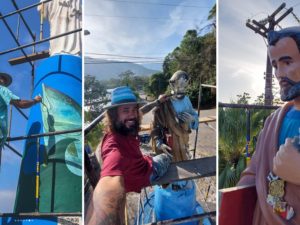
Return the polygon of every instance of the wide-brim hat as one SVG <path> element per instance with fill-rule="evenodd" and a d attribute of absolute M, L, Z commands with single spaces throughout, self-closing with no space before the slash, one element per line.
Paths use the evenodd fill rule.
<path fill-rule="evenodd" d="M 9 74 L 5 73 L 1 73 L 0 71 L 0 78 L 3 78 L 5 81 L 3 85 L 4 86 L 8 87 L 12 82 L 12 78 Z"/>
<path fill-rule="evenodd" d="M 137 98 L 133 92 L 130 88 L 126 86 L 121 86 L 123 87 L 118 87 L 112 90 L 111 95 L 111 102 L 104 106 L 105 111 L 106 110 L 123 105 L 132 104 L 136 104 L 139 106 L 143 104 L 143 102 L 138 101 Z"/>

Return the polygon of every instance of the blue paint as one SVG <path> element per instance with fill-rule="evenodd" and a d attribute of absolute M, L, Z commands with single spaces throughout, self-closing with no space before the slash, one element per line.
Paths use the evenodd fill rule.
<path fill-rule="evenodd" d="M 54 131 L 61 131 L 59 126 L 53 130 L 44 122 L 53 118 L 58 125 L 62 118 L 64 123 L 72 120 L 77 129 L 81 127 L 82 85 L 82 61 L 80 57 L 69 55 L 55 55 L 43 61 L 36 70 L 32 97 L 42 95 L 44 104 L 37 104 L 31 108 L 27 128 L 27 135 L 37 134 Z M 81 187 L 77 187 L 81 181 L 81 133 L 69 134 L 40 138 L 40 166 L 40 212 L 77 212 L 81 211 Z M 37 138 L 26 140 L 21 168 L 18 187 L 15 204 L 15 212 L 35 212 L 35 184 L 37 152 Z M 57 99 L 51 99 L 56 104 L 52 104 L 52 114 L 43 115 L 42 110 L 51 110 L 46 106 L 45 90 L 47 86 L 57 94 Z M 75 107 L 75 111 L 69 110 L 72 107 L 63 108 L 68 102 L 72 103 Z M 74 127 L 68 128 L 64 125 L 63 130 L 76 129 Z M 76 159 L 76 168 L 71 167 Z M 68 188 L 70 192 L 66 193 L 63 188 Z M 63 175 L 66 179 L 65 184 L 62 184 L 63 180 Z M 78 112 L 74 118 L 73 112 Z M 73 120 L 76 117 L 77 122 Z M 76 156 L 80 155 L 80 159 Z M 48 160 L 50 164 L 47 166 Z M 63 202 L 62 198 L 66 198 Z M 77 152 L 73 149 L 76 148 Z M 58 116 L 60 120 L 56 118 Z"/>

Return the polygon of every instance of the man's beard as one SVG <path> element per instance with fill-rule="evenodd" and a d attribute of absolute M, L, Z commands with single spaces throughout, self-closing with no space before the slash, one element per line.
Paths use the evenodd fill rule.
<path fill-rule="evenodd" d="M 134 120 L 135 123 L 128 127 L 125 125 L 127 121 L 129 121 L 129 120 L 126 120 L 124 122 L 120 122 L 120 121 L 115 122 L 115 130 L 116 132 L 125 136 L 132 135 L 137 135 L 139 130 L 139 126 L 140 124 L 138 119 L 130 119 L 130 122 L 132 120 Z"/>
<path fill-rule="evenodd" d="M 284 81 L 288 83 L 290 87 L 284 88 L 281 87 L 280 93 L 282 102 L 283 101 L 290 101 L 299 96 L 300 96 L 300 82 L 296 82 L 286 77 L 284 77 L 279 81 Z"/>

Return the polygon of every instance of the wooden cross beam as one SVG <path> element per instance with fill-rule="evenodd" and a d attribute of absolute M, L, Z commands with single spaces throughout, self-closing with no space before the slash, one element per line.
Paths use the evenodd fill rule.
<path fill-rule="evenodd" d="M 8 61 L 10 64 L 11 65 L 16 65 L 20 64 L 34 61 L 42 59 L 47 58 L 50 56 L 49 53 L 49 51 L 41 51 L 43 52 L 32 53 L 34 54 L 27 55 L 27 58 L 24 56 L 19 57 L 8 60 Z"/>

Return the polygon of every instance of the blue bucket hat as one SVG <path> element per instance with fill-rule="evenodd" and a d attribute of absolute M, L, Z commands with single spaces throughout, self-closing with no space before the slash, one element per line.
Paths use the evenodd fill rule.
<path fill-rule="evenodd" d="M 109 102 L 105 107 L 104 105 L 104 109 L 108 109 L 122 105 L 130 104 L 134 103 L 139 104 L 141 104 L 141 102 L 138 102 L 136 97 L 133 92 L 130 88 L 126 86 L 121 86 L 123 87 L 118 87 L 112 90 L 111 97 L 111 102 Z"/>

